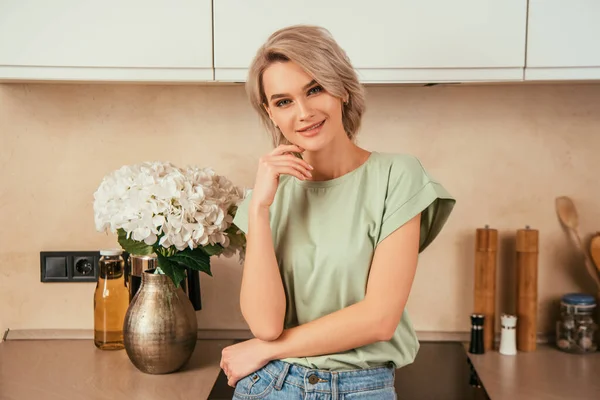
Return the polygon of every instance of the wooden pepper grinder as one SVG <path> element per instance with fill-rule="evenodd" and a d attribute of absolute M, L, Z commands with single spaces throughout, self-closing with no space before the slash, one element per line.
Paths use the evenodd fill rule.
<path fill-rule="evenodd" d="M 493 347 L 495 332 L 496 284 L 496 269 L 497 255 L 498 233 L 496 229 L 490 229 L 487 224 L 484 228 L 477 228 L 476 233 L 474 285 L 474 313 L 485 315 L 483 328 L 484 338 L 484 347 L 485 351 L 491 350 Z"/>
<path fill-rule="evenodd" d="M 537 327 L 538 276 L 538 251 L 539 235 L 538 231 L 526 226 L 526 228 L 517 230 L 516 242 L 517 272 L 517 299 L 516 299 L 518 323 L 517 324 L 517 350 L 525 352 L 536 351 Z"/>

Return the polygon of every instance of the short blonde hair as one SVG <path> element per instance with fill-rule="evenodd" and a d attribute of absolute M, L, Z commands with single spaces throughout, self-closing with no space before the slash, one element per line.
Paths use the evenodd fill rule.
<path fill-rule="evenodd" d="M 263 123 L 271 134 L 274 147 L 283 144 L 290 144 L 281 132 L 270 119 L 264 105 L 268 103 L 264 90 L 262 78 L 264 72 L 272 63 L 292 61 L 297 64 L 330 94 L 345 100 L 342 111 L 342 120 L 345 131 L 350 139 L 354 139 L 360 127 L 362 116 L 365 110 L 365 92 L 351 63 L 345 52 L 333 38 L 329 31 L 322 27 L 307 25 L 295 25 L 275 31 L 260 48 L 251 64 L 246 84 L 246 90 L 253 108 L 258 112 Z"/>

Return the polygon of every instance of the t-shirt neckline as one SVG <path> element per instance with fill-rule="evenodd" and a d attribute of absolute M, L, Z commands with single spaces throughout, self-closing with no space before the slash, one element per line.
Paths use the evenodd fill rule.
<path fill-rule="evenodd" d="M 340 184 L 349 179 L 365 168 L 371 161 L 375 156 L 376 152 L 372 150 L 369 156 L 363 163 L 353 170 L 350 171 L 345 174 L 333 179 L 322 181 L 314 181 L 308 180 L 304 181 L 297 178 L 293 176 L 293 179 L 298 185 L 311 188 L 321 188 L 333 186 Z"/>

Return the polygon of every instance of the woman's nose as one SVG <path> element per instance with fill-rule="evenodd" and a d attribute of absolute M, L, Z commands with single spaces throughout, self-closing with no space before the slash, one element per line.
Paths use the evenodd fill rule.
<path fill-rule="evenodd" d="M 298 116 L 300 121 L 308 120 L 312 118 L 314 115 L 314 111 L 313 109 L 307 101 L 300 101 L 296 104 L 298 104 L 298 111 L 299 115 Z"/>

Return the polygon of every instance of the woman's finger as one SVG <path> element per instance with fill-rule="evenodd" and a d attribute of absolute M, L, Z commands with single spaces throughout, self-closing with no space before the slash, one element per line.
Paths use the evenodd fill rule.
<path fill-rule="evenodd" d="M 220 366 L 222 370 L 223 370 L 226 375 L 228 375 L 228 367 L 226 363 L 222 360 L 221 361 Z"/>
<path fill-rule="evenodd" d="M 228 385 L 231 387 L 235 387 L 236 383 L 237 383 L 237 379 L 234 379 L 234 377 L 228 377 Z"/>
<path fill-rule="evenodd" d="M 304 174 L 297 169 L 290 166 L 281 166 L 271 165 L 272 169 L 273 167 L 273 172 L 278 176 L 285 174 L 289 175 L 294 176 L 301 180 L 305 180 L 308 178 Z"/>
<path fill-rule="evenodd" d="M 281 168 L 290 167 L 296 170 L 305 176 L 305 177 L 309 178 L 313 177 L 309 170 L 302 165 L 295 163 L 290 164 L 288 161 L 276 161 L 269 164 L 277 168 Z"/>
<path fill-rule="evenodd" d="M 274 156 L 269 157 L 268 162 L 277 161 L 282 161 L 296 163 L 301 165 L 306 169 L 310 170 L 314 169 L 309 163 L 302 159 L 296 157 L 292 155 L 286 155 L 288 154 L 284 155 L 280 155 Z"/>
<path fill-rule="evenodd" d="M 274 155 L 279 155 L 283 154 L 287 152 L 298 152 L 300 153 L 304 151 L 304 149 L 296 145 L 281 145 L 277 147 L 269 154 Z"/>

